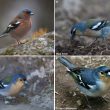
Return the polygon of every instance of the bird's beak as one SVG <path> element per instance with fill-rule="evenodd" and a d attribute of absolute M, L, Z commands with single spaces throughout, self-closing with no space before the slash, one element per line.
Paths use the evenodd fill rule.
<path fill-rule="evenodd" d="M 34 15 L 33 11 L 32 13 L 31 11 L 30 15 Z"/>
<path fill-rule="evenodd" d="M 25 83 L 25 87 L 28 88 L 30 85 L 28 81 L 23 82 Z"/>
<path fill-rule="evenodd" d="M 110 72 L 108 72 L 107 75 L 110 76 Z"/>
<path fill-rule="evenodd" d="M 27 81 L 23 82 L 26 84 L 24 85 L 28 85 L 28 82 Z"/>

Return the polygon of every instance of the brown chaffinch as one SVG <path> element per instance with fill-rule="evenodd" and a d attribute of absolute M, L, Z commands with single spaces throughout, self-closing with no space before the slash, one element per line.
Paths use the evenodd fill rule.
<path fill-rule="evenodd" d="M 35 14 L 31 12 L 33 11 L 28 10 L 30 9 L 26 9 L 24 10 L 17 15 L 13 20 L 13 21 L 8 24 L 10 25 L 8 25 L 6 30 L 2 33 L 0 37 L 2 37 L 6 35 L 6 34 L 10 34 L 13 38 L 15 38 L 18 44 L 22 43 L 20 41 L 20 39 L 26 35 L 29 31 L 31 28 L 32 23 L 31 19 L 31 15 Z"/>

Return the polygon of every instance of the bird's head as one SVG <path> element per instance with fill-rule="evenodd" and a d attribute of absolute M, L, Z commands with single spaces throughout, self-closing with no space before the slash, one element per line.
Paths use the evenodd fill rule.
<path fill-rule="evenodd" d="M 71 37 L 72 39 L 76 36 L 74 35 L 84 35 L 82 34 L 86 31 L 87 27 L 87 23 L 84 21 L 80 22 L 79 22 L 73 25 L 71 29 Z"/>
<path fill-rule="evenodd" d="M 34 14 L 31 10 L 27 9 L 24 9 L 22 12 L 25 14 L 30 15 L 34 15 Z"/>
<path fill-rule="evenodd" d="M 103 77 L 108 78 L 109 78 L 110 81 L 110 68 L 107 69 L 99 72 L 99 76 L 103 78 Z"/>
<path fill-rule="evenodd" d="M 99 78 L 106 84 L 110 86 L 110 68 L 106 66 L 101 66 L 97 69 L 99 69 Z"/>
<path fill-rule="evenodd" d="M 12 77 L 12 83 L 17 83 L 17 82 L 23 85 L 25 84 L 26 80 L 26 76 L 22 74 L 14 74 Z"/>
<path fill-rule="evenodd" d="M 18 16 L 15 17 L 22 19 L 26 19 L 31 18 L 29 17 L 35 14 L 31 11 L 32 10 L 26 9 L 22 10 L 18 15 Z"/>

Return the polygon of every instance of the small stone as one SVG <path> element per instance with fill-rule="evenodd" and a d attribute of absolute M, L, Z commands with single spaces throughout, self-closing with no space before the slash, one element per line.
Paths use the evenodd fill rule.
<path fill-rule="evenodd" d="M 76 94 L 74 91 L 73 96 L 73 97 L 77 95 Z"/>
<path fill-rule="evenodd" d="M 9 104 L 10 102 L 6 100 L 5 103 L 5 104 Z"/>
<path fill-rule="evenodd" d="M 81 103 L 81 100 L 77 100 L 77 103 L 80 107 Z"/>

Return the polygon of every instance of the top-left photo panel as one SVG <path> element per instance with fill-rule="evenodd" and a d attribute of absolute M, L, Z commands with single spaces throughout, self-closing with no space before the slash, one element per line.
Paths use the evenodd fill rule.
<path fill-rule="evenodd" d="M 48 2 L 45 0 L 0 0 L 0 55 L 53 55 L 54 53 L 54 0 L 48 0 Z"/>

